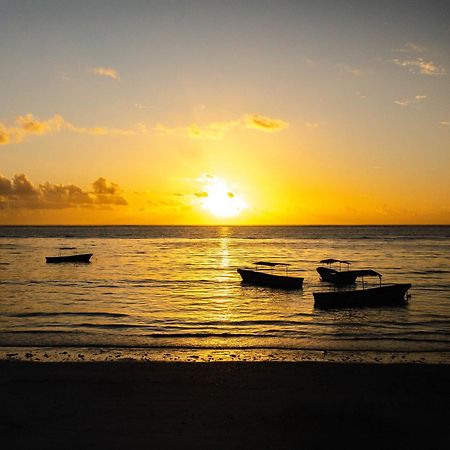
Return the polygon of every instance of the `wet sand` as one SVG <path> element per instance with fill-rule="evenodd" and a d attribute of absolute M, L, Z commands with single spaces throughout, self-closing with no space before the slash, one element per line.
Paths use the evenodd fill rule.
<path fill-rule="evenodd" d="M 448 431 L 450 388 L 450 365 L 400 364 L 356 364 L 260 362 L 256 363 L 234 362 L 197 363 L 133 362 L 45 363 L 10 361 L 0 361 L 1 410 L 0 425 L 1 439 L 8 449 L 51 448 L 119 448 L 136 449 L 140 448 L 253 449 L 349 449 L 427 449 L 450 448 L 450 440 Z"/>

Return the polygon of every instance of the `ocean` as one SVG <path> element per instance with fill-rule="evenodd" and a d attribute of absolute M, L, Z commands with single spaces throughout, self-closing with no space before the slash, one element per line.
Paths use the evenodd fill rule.
<path fill-rule="evenodd" d="M 241 360 L 254 361 L 324 361 L 450 363 L 450 226 L 198 226 L 2 226 L 0 230 L 0 359 L 20 359 L 42 361 L 132 360 L 202 361 Z M 383 273 L 383 282 L 412 283 L 408 305 L 396 307 L 321 310 L 314 308 L 312 292 L 333 289 L 328 284 L 320 281 L 316 269 L 320 260 L 326 258 L 350 260 L 353 268 L 371 268 Z M 249 266 L 259 260 L 291 263 L 291 273 L 304 277 L 303 290 L 286 291 L 260 287 L 243 286 L 236 268 Z M 46 264 L 45 256 L 57 255 L 60 246 L 74 246 L 81 252 L 94 253 L 90 264 Z"/>

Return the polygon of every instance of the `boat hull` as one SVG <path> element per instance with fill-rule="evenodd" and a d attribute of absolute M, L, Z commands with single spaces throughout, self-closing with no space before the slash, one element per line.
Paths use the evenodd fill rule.
<path fill-rule="evenodd" d="M 46 262 L 49 263 L 66 263 L 64 262 L 73 263 L 78 262 L 85 263 L 89 263 L 91 258 L 93 254 L 89 253 L 87 254 L 80 254 L 61 256 L 50 257 L 46 257 Z"/>
<path fill-rule="evenodd" d="M 313 293 L 314 299 L 314 307 L 321 308 L 334 308 L 368 306 L 366 307 L 399 305 L 407 303 L 406 294 L 412 284 L 391 284 L 367 289 L 343 291 L 323 292 L 317 292 Z"/>
<path fill-rule="evenodd" d="M 271 274 L 263 272 L 247 269 L 237 269 L 237 272 L 241 275 L 243 283 L 255 285 L 286 289 L 301 289 L 303 282 L 303 278 L 299 277 L 295 277 Z"/>
<path fill-rule="evenodd" d="M 336 284 L 344 285 L 345 284 L 355 284 L 356 282 L 357 274 L 352 271 L 338 271 L 334 269 L 323 267 L 319 267 L 316 269 L 320 276 L 322 281 L 330 282 Z"/>

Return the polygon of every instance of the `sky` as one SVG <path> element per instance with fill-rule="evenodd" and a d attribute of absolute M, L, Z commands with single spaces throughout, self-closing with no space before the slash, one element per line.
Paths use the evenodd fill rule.
<path fill-rule="evenodd" d="M 0 224 L 184 224 L 188 225 L 241 224 L 245 225 L 374 224 L 450 224 L 450 6 L 447 1 L 244 1 L 84 1 L 0 0 Z"/>

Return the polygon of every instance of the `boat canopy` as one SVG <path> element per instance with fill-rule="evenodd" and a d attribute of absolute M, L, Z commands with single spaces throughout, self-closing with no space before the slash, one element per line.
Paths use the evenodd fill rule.
<path fill-rule="evenodd" d="M 291 264 L 283 263 L 277 263 L 271 262 L 259 261 L 254 263 L 255 265 L 259 265 L 272 267 L 277 266 L 288 266 Z"/>
<path fill-rule="evenodd" d="M 365 269 L 361 270 L 358 270 L 350 271 L 358 277 L 371 276 L 377 276 L 381 278 L 382 276 L 381 274 L 371 269 Z"/>
<path fill-rule="evenodd" d="M 330 258 L 331 259 L 325 259 L 320 261 L 321 264 L 326 264 L 341 263 L 349 265 L 351 265 L 351 263 L 347 261 L 334 259 Z"/>

